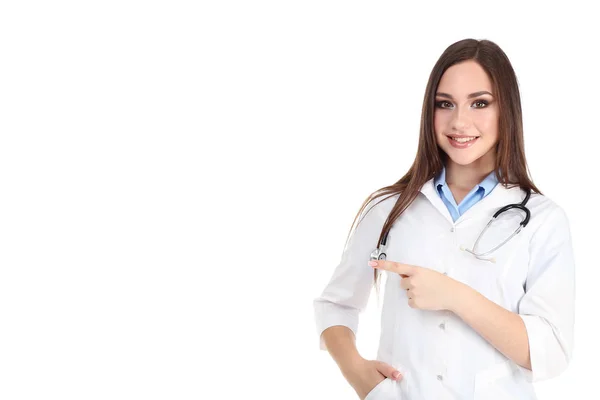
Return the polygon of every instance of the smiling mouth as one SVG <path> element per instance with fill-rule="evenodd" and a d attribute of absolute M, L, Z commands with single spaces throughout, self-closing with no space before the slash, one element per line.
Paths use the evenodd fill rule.
<path fill-rule="evenodd" d="M 450 139 L 458 143 L 466 143 L 474 140 L 478 138 L 479 138 L 479 136 L 469 137 L 460 137 L 448 136 Z"/>

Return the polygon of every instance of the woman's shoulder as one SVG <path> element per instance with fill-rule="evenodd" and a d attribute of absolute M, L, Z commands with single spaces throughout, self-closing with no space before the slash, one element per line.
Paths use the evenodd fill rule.
<path fill-rule="evenodd" d="M 392 209 L 396 203 L 399 197 L 398 193 L 394 194 L 386 194 L 375 198 L 371 198 L 367 204 L 365 208 L 365 212 L 372 209 L 371 213 L 372 212 L 379 214 L 383 214 L 387 215 Z"/>
<path fill-rule="evenodd" d="M 359 217 L 358 222 L 359 223 L 364 220 L 370 223 L 374 223 L 382 225 L 392 210 L 398 198 L 399 194 L 387 194 L 377 197 L 377 192 L 371 194 L 363 201 L 368 201 L 362 210 Z"/>
<path fill-rule="evenodd" d="M 563 206 L 551 198 L 546 195 L 532 192 L 530 198 L 526 205 L 530 212 L 531 216 L 531 220 L 536 229 L 542 228 L 555 229 L 560 229 L 569 228 L 569 220 L 566 212 Z"/>
<path fill-rule="evenodd" d="M 557 212 L 564 212 L 564 208 L 556 201 L 546 195 L 532 192 L 526 206 L 532 209 L 534 208 L 540 212 L 546 214 Z"/>

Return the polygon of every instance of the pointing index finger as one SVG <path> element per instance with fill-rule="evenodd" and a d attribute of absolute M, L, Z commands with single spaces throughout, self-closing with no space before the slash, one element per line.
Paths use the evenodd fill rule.
<path fill-rule="evenodd" d="M 370 260 L 369 265 L 375 268 L 397 273 L 405 277 L 412 274 L 413 270 L 413 266 L 406 264 L 404 264 L 387 260 Z"/>

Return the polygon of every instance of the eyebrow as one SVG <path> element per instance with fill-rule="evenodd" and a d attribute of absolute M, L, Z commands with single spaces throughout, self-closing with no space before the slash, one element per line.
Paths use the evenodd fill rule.
<path fill-rule="evenodd" d="M 472 98 L 480 96 L 484 94 L 488 94 L 493 97 L 492 93 L 491 93 L 487 91 L 477 91 L 479 92 L 475 92 L 468 95 L 467 98 Z M 435 96 L 443 97 L 451 99 L 453 99 L 453 97 L 449 94 L 441 92 L 439 92 L 435 94 L 437 95 Z"/>

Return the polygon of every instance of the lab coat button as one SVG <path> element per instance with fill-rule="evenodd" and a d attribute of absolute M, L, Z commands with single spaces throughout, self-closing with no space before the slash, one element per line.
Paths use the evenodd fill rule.
<path fill-rule="evenodd" d="M 450 230 L 450 232 L 455 232 L 455 228 L 453 227 L 451 227 Z"/>
<path fill-rule="evenodd" d="M 443 330 L 445 329 L 445 323 L 443 322 L 439 324 L 439 328 Z"/>
<path fill-rule="evenodd" d="M 443 275 L 447 275 L 447 272 L 443 272 Z"/>
<path fill-rule="evenodd" d="M 441 375 L 437 375 L 437 379 L 440 381 L 444 380 L 443 379 L 443 376 Z"/>

